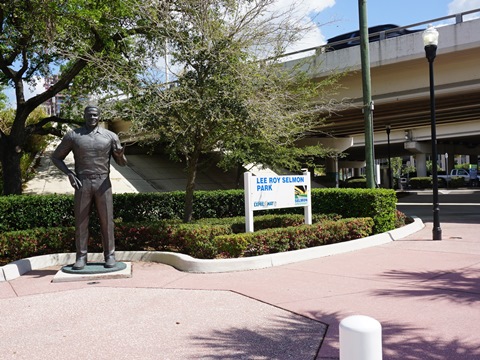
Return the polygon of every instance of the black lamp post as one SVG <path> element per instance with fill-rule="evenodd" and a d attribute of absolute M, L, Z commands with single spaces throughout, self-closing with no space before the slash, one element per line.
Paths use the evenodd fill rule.
<path fill-rule="evenodd" d="M 442 231 L 440 226 L 439 213 L 438 182 L 437 161 L 437 148 L 436 129 L 435 106 L 434 79 L 433 65 L 436 54 L 439 34 L 435 28 L 429 25 L 423 33 L 423 40 L 425 48 L 426 57 L 429 63 L 430 96 L 431 126 L 432 156 L 432 170 L 433 192 L 433 231 L 432 229 L 433 240 L 442 240 Z"/>
<path fill-rule="evenodd" d="M 389 189 L 391 189 L 393 188 L 392 183 L 392 176 L 391 161 L 390 142 L 390 137 L 391 127 L 390 125 L 386 125 L 387 140 L 387 144 L 388 162 L 388 173 Z"/>

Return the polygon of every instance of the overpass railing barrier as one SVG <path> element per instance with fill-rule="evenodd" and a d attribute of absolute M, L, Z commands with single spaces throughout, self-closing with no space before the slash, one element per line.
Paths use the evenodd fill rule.
<path fill-rule="evenodd" d="M 454 20 L 453 24 L 457 24 L 461 23 L 465 20 L 465 16 L 476 13 L 480 13 L 480 8 L 471 10 L 442 17 L 431 19 L 430 20 L 394 28 L 379 32 L 369 34 L 369 38 L 374 37 L 379 37 L 380 40 L 383 40 L 387 38 L 388 33 L 401 31 L 410 28 L 414 28 L 429 24 L 432 24 L 445 21 L 446 20 Z M 278 57 L 282 58 L 309 52 L 315 51 L 316 54 L 327 52 L 329 47 L 334 47 L 352 41 L 359 41 L 360 37 L 355 37 L 339 41 L 321 45 L 283 54 Z"/>

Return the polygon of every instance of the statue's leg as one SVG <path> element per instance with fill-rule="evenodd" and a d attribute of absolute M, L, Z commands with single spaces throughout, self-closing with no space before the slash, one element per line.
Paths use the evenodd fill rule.
<path fill-rule="evenodd" d="M 89 230 L 88 228 L 89 224 L 89 219 L 92 201 L 92 192 L 90 180 L 84 179 L 82 182 L 82 187 L 75 190 L 74 201 L 75 229 L 76 255 L 76 262 L 73 267 L 73 268 L 78 270 L 83 268 L 87 262 L 87 261 Z"/>
<path fill-rule="evenodd" d="M 108 177 L 104 179 L 97 179 L 98 182 L 102 182 L 95 193 L 95 201 L 99 218 L 99 221 L 101 229 L 102 239 L 105 261 L 105 267 L 114 267 L 116 262 L 115 259 L 115 245 L 114 232 L 113 199 L 111 183 Z"/>

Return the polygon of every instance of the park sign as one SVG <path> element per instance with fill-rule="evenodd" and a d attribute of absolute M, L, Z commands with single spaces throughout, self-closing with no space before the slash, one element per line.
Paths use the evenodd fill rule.
<path fill-rule="evenodd" d="M 250 172 L 244 173 L 245 202 L 246 232 L 254 232 L 253 219 L 253 211 L 260 210 L 295 207 L 304 207 L 305 215 L 305 224 L 312 224 L 311 207 L 311 192 L 310 173 L 306 171 L 301 175 L 286 175 L 268 174 L 255 176 Z"/>

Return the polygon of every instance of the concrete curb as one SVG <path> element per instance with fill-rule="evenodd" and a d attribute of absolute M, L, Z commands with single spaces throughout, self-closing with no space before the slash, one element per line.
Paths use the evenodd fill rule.
<path fill-rule="evenodd" d="M 116 252 L 117 261 L 133 261 L 156 262 L 169 265 L 181 271 L 195 273 L 213 273 L 242 271 L 259 269 L 299 262 L 353 251 L 384 244 L 406 237 L 422 229 L 424 225 L 421 219 L 414 217 L 414 222 L 398 229 L 360 239 L 345 242 L 286 252 L 244 258 L 226 259 L 199 259 L 183 254 L 167 252 L 141 251 Z M 75 253 L 66 253 L 37 256 L 15 261 L 0 268 L 0 282 L 12 280 L 30 271 L 58 265 L 66 265 L 75 261 Z M 103 255 L 99 253 L 89 254 L 89 261 L 99 262 L 103 261 Z"/>

